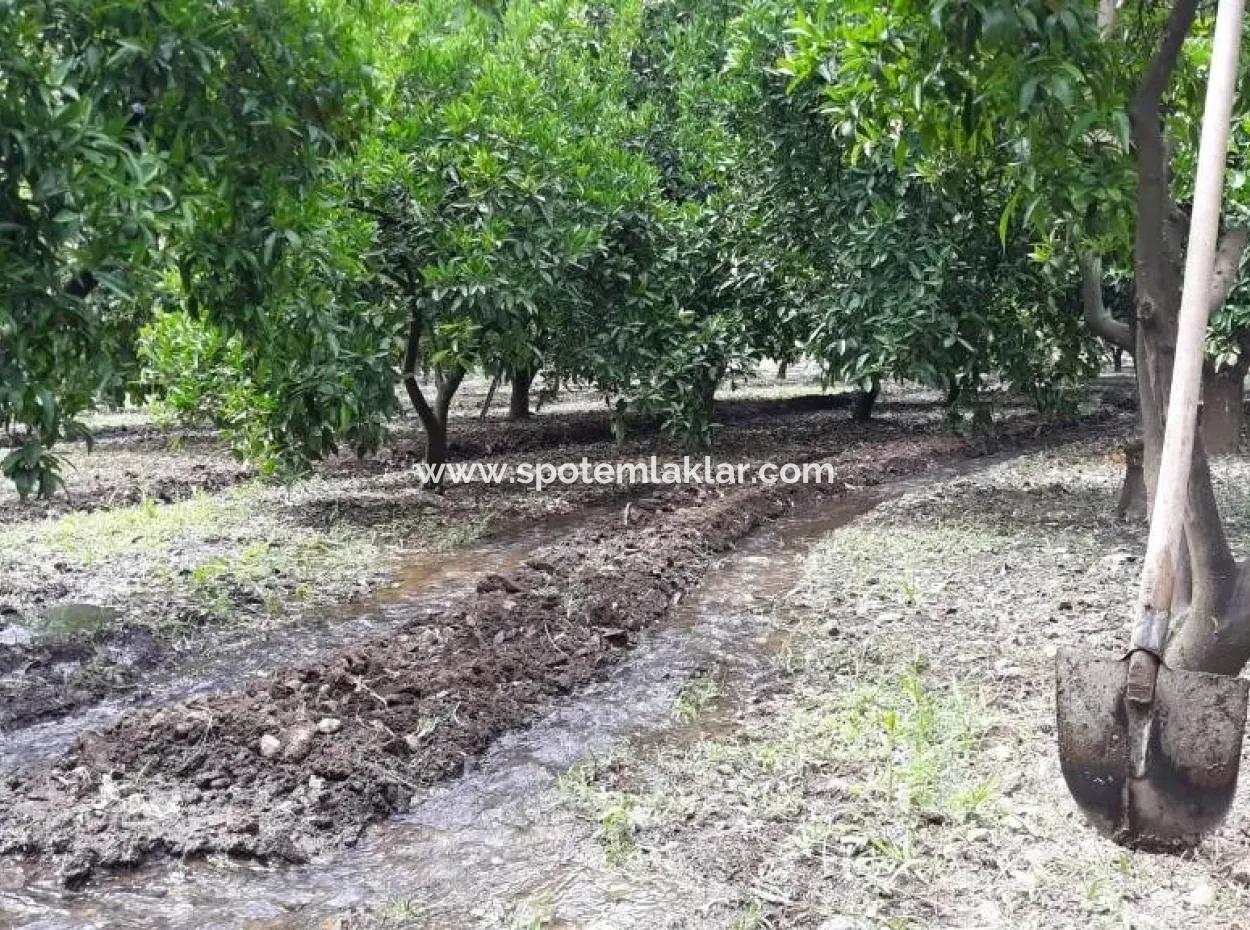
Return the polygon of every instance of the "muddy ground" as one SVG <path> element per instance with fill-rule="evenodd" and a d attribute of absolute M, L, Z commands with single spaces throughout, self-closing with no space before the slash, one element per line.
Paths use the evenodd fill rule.
<path fill-rule="evenodd" d="M 188 855 L 221 852 L 297 862 L 356 839 L 366 823 L 402 809 L 421 786 L 458 771 L 497 734 L 533 719 L 553 699 L 593 679 L 698 580 L 713 555 L 792 501 L 792 492 L 759 488 L 685 488 L 634 500 L 625 511 L 594 519 L 511 573 L 485 575 L 461 604 L 414 619 L 399 632 L 315 660 L 279 669 L 253 687 L 135 713 L 98 733 L 87 734 L 53 770 L 11 774 L 0 786 L 0 848 L 4 853 L 38 855 L 70 882 L 82 881 L 96 868 L 133 865 L 154 854 Z M 870 429 L 847 430 L 845 415 L 829 417 L 829 402 L 779 419 L 775 406 L 757 404 L 745 414 L 741 436 L 727 435 L 727 446 L 781 460 L 802 460 L 819 445 L 827 455 L 832 436 L 845 439 L 834 461 L 841 487 L 866 484 L 996 446 L 1025 444 L 1068 431 L 1124 426 L 1107 410 L 1082 424 L 1048 427 L 1021 410 L 1005 418 L 994 437 L 961 438 L 940 427 L 933 408 L 908 400 Z M 828 417 L 815 435 L 813 417 Z"/>
<path fill-rule="evenodd" d="M 0 487 L 0 731 L 51 720 L 107 698 L 144 699 L 149 682 L 182 664 L 235 653 L 262 634 L 276 637 L 335 615 L 343 604 L 397 584 L 415 588 L 447 580 L 462 559 L 490 561 L 499 545 L 567 530 L 598 509 L 614 507 L 641 490 L 607 485 L 560 485 L 537 493 L 524 486 L 466 486 L 436 494 L 422 488 L 411 466 L 420 459 L 421 439 L 410 417 L 400 421 L 382 452 L 364 460 L 343 456 L 321 463 L 312 476 L 286 487 L 263 483 L 231 456 L 212 432 L 161 426 L 150 415 L 130 412 L 100 418 L 96 450 L 71 449 L 68 494 L 48 503 L 19 504 L 8 486 Z M 943 412 L 931 394 L 908 389 L 886 393 L 874 424 L 851 424 L 845 394 L 821 393 L 817 376 L 797 370 L 784 384 L 761 378 L 720 402 L 717 457 L 731 462 L 802 461 L 863 448 L 868 457 L 875 444 L 944 431 Z M 460 419 L 453 424 L 453 453 L 463 462 L 645 461 L 651 454 L 670 461 L 675 452 L 651 424 L 635 423 L 624 444 L 614 445 L 606 415 L 595 397 L 569 392 L 525 423 L 474 416 L 487 385 L 472 381 L 461 394 Z M 1002 399 L 997 416 L 1016 430 L 1041 422 L 1016 401 Z M 1114 400 L 1124 400 L 1121 386 L 1111 389 Z"/>
<path fill-rule="evenodd" d="M 287 487 L 261 482 L 250 468 L 232 460 L 220 437 L 209 431 L 163 425 L 149 413 L 133 411 L 98 418 L 95 447 L 69 446 L 68 491 L 49 502 L 19 503 L 8 484 L 0 484 L 0 730 L 52 719 L 104 698 L 143 691 L 144 681 L 162 669 L 262 634 L 303 625 L 346 602 L 396 584 L 417 587 L 442 580 L 455 551 L 476 559 L 513 540 L 567 529 L 587 512 L 624 500 L 630 488 L 566 484 L 537 493 L 523 487 L 474 485 L 437 494 L 423 489 L 411 466 L 421 457 L 422 440 L 411 417 L 401 418 L 381 452 L 363 460 L 341 455 L 319 464 L 314 474 Z M 861 430 L 846 422 L 846 396 L 819 393 L 819 380 L 799 372 L 781 386 L 766 379 L 722 402 L 721 456 L 755 462 L 775 455 L 811 459 L 843 445 L 869 443 L 934 427 L 941 413 L 923 392 L 900 392 L 883 406 L 880 422 Z M 674 456 L 652 424 L 637 423 L 624 445 L 614 445 L 606 415 L 590 394 L 569 392 L 525 423 L 475 417 L 486 385 L 472 380 L 463 391 L 453 432 L 453 455 L 463 462 L 614 461 Z M 1015 405 L 1004 405 L 1004 417 L 1021 413 Z"/>

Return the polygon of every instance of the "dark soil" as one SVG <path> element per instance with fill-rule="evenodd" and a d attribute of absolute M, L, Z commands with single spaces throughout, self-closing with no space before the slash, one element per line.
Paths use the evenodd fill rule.
<path fill-rule="evenodd" d="M 226 853 L 297 862 L 356 839 L 369 822 L 402 810 L 421 787 L 462 770 L 498 734 L 532 720 L 555 699 L 596 678 L 700 579 L 714 555 L 805 494 L 838 493 L 844 485 L 779 487 L 683 488 L 633 502 L 623 513 L 599 519 L 530 559 L 509 575 L 484 575 L 460 607 L 417 619 L 398 632 L 316 661 L 283 668 L 243 690 L 134 713 L 99 733 L 88 733 L 52 770 L 10 774 L 0 786 L 0 853 L 41 857 L 69 883 L 85 881 L 94 869 L 132 866 L 151 856 Z M 976 442 L 930 430 L 875 441 L 870 455 L 851 445 L 833 459 L 843 484 L 866 485 L 945 461 L 1108 428 L 1105 413 L 1078 423 L 1044 428 L 1032 416 L 1010 421 L 993 442 Z"/>
<path fill-rule="evenodd" d="M 64 641 L 0 645 L 0 731 L 12 730 L 62 716 L 112 693 L 133 688 L 144 672 L 155 667 L 168 652 L 162 642 L 143 627 L 124 626 L 95 636 L 77 636 Z"/>

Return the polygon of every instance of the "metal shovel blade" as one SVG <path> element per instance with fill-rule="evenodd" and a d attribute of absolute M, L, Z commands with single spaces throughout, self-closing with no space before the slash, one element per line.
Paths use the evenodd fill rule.
<path fill-rule="evenodd" d="M 1144 709 L 1125 700 L 1128 659 L 1093 658 L 1065 648 L 1057 654 L 1057 724 L 1061 766 L 1068 789 L 1085 815 L 1103 835 L 1122 845 L 1150 851 L 1175 852 L 1194 847 L 1227 815 L 1236 789 L 1249 683 L 1238 678 L 1159 667 L 1154 701 Z"/>

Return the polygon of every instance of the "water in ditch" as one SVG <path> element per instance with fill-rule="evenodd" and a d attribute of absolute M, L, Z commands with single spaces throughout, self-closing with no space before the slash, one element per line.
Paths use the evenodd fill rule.
<path fill-rule="evenodd" d="M 673 713 L 674 703 L 693 676 L 714 669 L 724 692 L 717 711 L 697 726 L 731 725 L 734 695 L 751 693 L 776 672 L 775 655 L 780 644 L 773 610 L 800 578 L 804 555 L 812 542 L 907 489 L 985 465 L 950 468 L 829 499 L 766 525 L 718 563 L 675 613 L 604 680 L 584 690 L 531 727 L 499 738 L 466 775 L 427 790 L 408 813 L 372 827 L 358 845 L 304 866 L 269 866 L 226 859 L 155 864 L 127 873 L 103 877 L 76 893 L 20 868 L 0 869 L 0 927 L 129 930 L 207 930 L 244 927 L 271 930 L 336 926 L 333 917 L 361 906 L 397 901 L 405 926 L 439 928 L 526 926 L 529 910 L 543 914 L 548 928 L 661 928 L 712 903 L 719 889 L 637 882 L 606 865 L 592 825 L 581 819 L 561 791 L 560 780 L 572 767 L 627 742 L 690 739 L 692 727 Z M 402 598 L 383 609 L 392 613 L 421 608 Z"/>

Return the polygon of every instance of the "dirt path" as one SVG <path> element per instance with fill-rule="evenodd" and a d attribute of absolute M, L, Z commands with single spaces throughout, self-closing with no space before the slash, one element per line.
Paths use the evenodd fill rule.
<path fill-rule="evenodd" d="M 497 734 L 533 719 L 554 698 L 596 678 L 700 578 L 710 560 L 764 518 L 784 508 L 788 494 L 757 488 L 718 492 L 695 488 L 663 495 L 630 510 L 629 525 L 604 525 L 578 532 L 509 575 L 485 576 L 465 605 L 420 618 L 399 633 L 320 660 L 282 669 L 244 691 L 197 699 L 182 705 L 134 714 L 82 742 L 49 777 L 37 772 L 9 778 L 0 788 L 0 808 L 10 812 L 0 826 L 0 850 L 41 854 L 69 881 L 83 880 L 95 867 L 132 865 L 155 853 L 183 855 L 222 852 L 300 861 L 336 845 L 354 842 L 366 823 L 406 807 L 416 789 L 459 770 Z M 845 484 L 868 484 L 979 450 L 965 440 L 932 432 L 876 443 L 868 459 L 849 447 L 835 461 Z M 1010 423 L 1002 442 L 1036 442 L 1034 423 Z"/>

